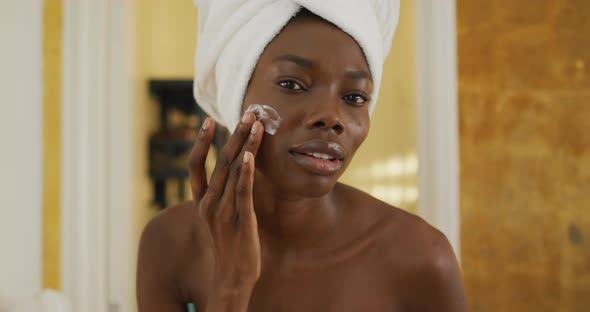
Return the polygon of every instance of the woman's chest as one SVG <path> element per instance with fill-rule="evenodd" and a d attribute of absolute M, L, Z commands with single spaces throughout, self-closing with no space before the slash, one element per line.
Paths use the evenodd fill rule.
<path fill-rule="evenodd" d="M 350 268 L 335 268 L 319 270 L 306 270 L 286 273 L 280 272 L 261 276 L 254 289 L 250 300 L 249 311 L 261 312 L 320 311 L 399 311 L 396 296 L 391 284 L 385 276 L 376 275 L 372 268 L 354 267 Z"/>

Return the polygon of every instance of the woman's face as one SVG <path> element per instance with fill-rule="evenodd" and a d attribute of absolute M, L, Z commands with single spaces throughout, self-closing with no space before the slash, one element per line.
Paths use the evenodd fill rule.
<path fill-rule="evenodd" d="M 278 192 L 316 198 L 329 192 L 347 167 L 356 151 L 368 134 L 370 123 L 368 108 L 373 87 L 369 69 L 361 49 L 354 39 L 336 27 L 316 17 L 305 16 L 294 18 L 265 49 L 258 62 L 245 95 L 242 112 L 251 104 L 265 104 L 276 110 L 283 120 L 275 136 L 265 133 L 256 161 L 257 179 L 263 179 Z M 317 158 L 325 155 L 330 156 L 328 160 Z"/>

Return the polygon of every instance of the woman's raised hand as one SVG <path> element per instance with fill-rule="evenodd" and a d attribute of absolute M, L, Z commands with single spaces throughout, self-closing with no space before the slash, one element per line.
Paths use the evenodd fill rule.
<path fill-rule="evenodd" d="M 252 193 L 255 165 L 254 160 L 263 137 L 263 126 L 251 112 L 247 112 L 220 153 L 209 183 L 206 181 L 205 162 L 213 136 L 215 124 L 213 120 L 209 118 L 204 122 L 189 158 L 190 179 L 194 205 L 202 222 L 207 228 L 209 242 L 214 256 L 215 264 L 213 295 L 221 297 L 238 294 L 249 293 L 259 277 L 261 268 L 260 247 L 256 216 L 254 210 Z"/>

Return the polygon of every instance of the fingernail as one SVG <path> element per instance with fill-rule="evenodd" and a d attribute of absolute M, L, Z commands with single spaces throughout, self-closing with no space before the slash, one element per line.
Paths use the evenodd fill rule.
<path fill-rule="evenodd" d="M 202 130 L 206 130 L 205 131 L 209 129 L 210 125 L 210 123 L 211 123 L 209 118 L 206 118 L 202 126 Z"/>
<path fill-rule="evenodd" d="M 243 115 L 242 120 L 242 122 L 245 123 L 250 123 L 252 120 L 252 114 L 251 114 L 247 112 Z"/>
<path fill-rule="evenodd" d="M 256 122 L 255 122 L 252 127 L 251 130 L 251 134 L 253 135 L 257 133 L 260 127 L 260 124 Z"/>
<path fill-rule="evenodd" d="M 248 163 L 250 162 L 252 158 L 252 154 L 250 152 L 246 151 L 244 154 L 244 158 L 243 159 L 244 163 Z"/>

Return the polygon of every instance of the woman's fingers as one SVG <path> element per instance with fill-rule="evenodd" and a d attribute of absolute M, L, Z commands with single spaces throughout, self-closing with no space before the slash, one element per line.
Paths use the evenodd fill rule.
<path fill-rule="evenodd" d="M 262 123 L 255 121 L 254 113 L 246 113 L 246 118 L 239 124 L 234 133 L 220 154 L 209 185 L 204 195 L 199 200 L 199 212 L 209 233 L 210 243 L 214 251 L 215 263 L 218 268 L 215 279 L 220 283 L 231 282 L 231 287 L 235 287 L 235 281 L 245 285 L 253 285 L 260 276 L 260 245 L 253 205 L 254 156 L 260 145 L 263 133 Z M 194 156 L 196 164 L 201 157 Z M 230 223 L 223 220 L 234 221 Z"/>
<path fill-rule="evenodd" d="M 241 150 L 244 143 L 248 137 L 252 124 L 255 120 L 254 114 L 250 112 L 246 112 L 242 120 L 238 125 L 235 131 L 220 153 L 217 160 L 215 168 L 212 174 L 210 183 L 207 191 L 209 196 L 213 199 L 219 199 L 221 196 L 224 189 L 228 174 L 229 168 L 236 158 Z"/>
<path fill-rule="evenodd" d="M 264 133 L 264 127 L 263 123 L 259 121 L 255 121 L 250 132 L 249 139 L 245 144 L 243 148 L 243 152 L 249 151 L 253 156 L 255 158 L 258 152 L 259 148 L 261 144 Z M 241 157 L 244 157 L 242 152 Z M 240 161 L 243 159 L 237 159 Z"/>
<path fill-rule="evenodd" d="M 238 223 L 245 225 L 245 229 L 249 229 L 256 228 L 257 222 L 253 206 L 253 185 L 255 165 L 255 160 L 253 154 L 247 150 L 243 157 L 243 163 L 236 187 L 235 200 L 236 198 L 236 207 L 238 214 Z"/>
<path fill-rule="evenodd" d="M 250 152 L 255 158 L 261 143 L 263 135 L 262 131 L 263 127 L 262 122 L 256 121 L 253 125 L 249 136 L 242 149 L 242 151 L 232 165 L 230 171 L 221 200 L 222 205 L 217 213 L 222 220 L 229 221 L 234 220 L 237 215 L 236 204 L 236 186 L 238 179 L 241 174 L 241 169 L 244 165 L 243 162 L 244 152 Z"/>
<path fill-rule="evenodd" d="M 208 153 L 213 137 L 215 125 L 214 119 L 206 118 L 200 130 L 188 159 L 188 164 L 191 188 L 193 200 L 198 200 L 203 197 L 207 189 L 207 182 L 205 164 Z"/>

